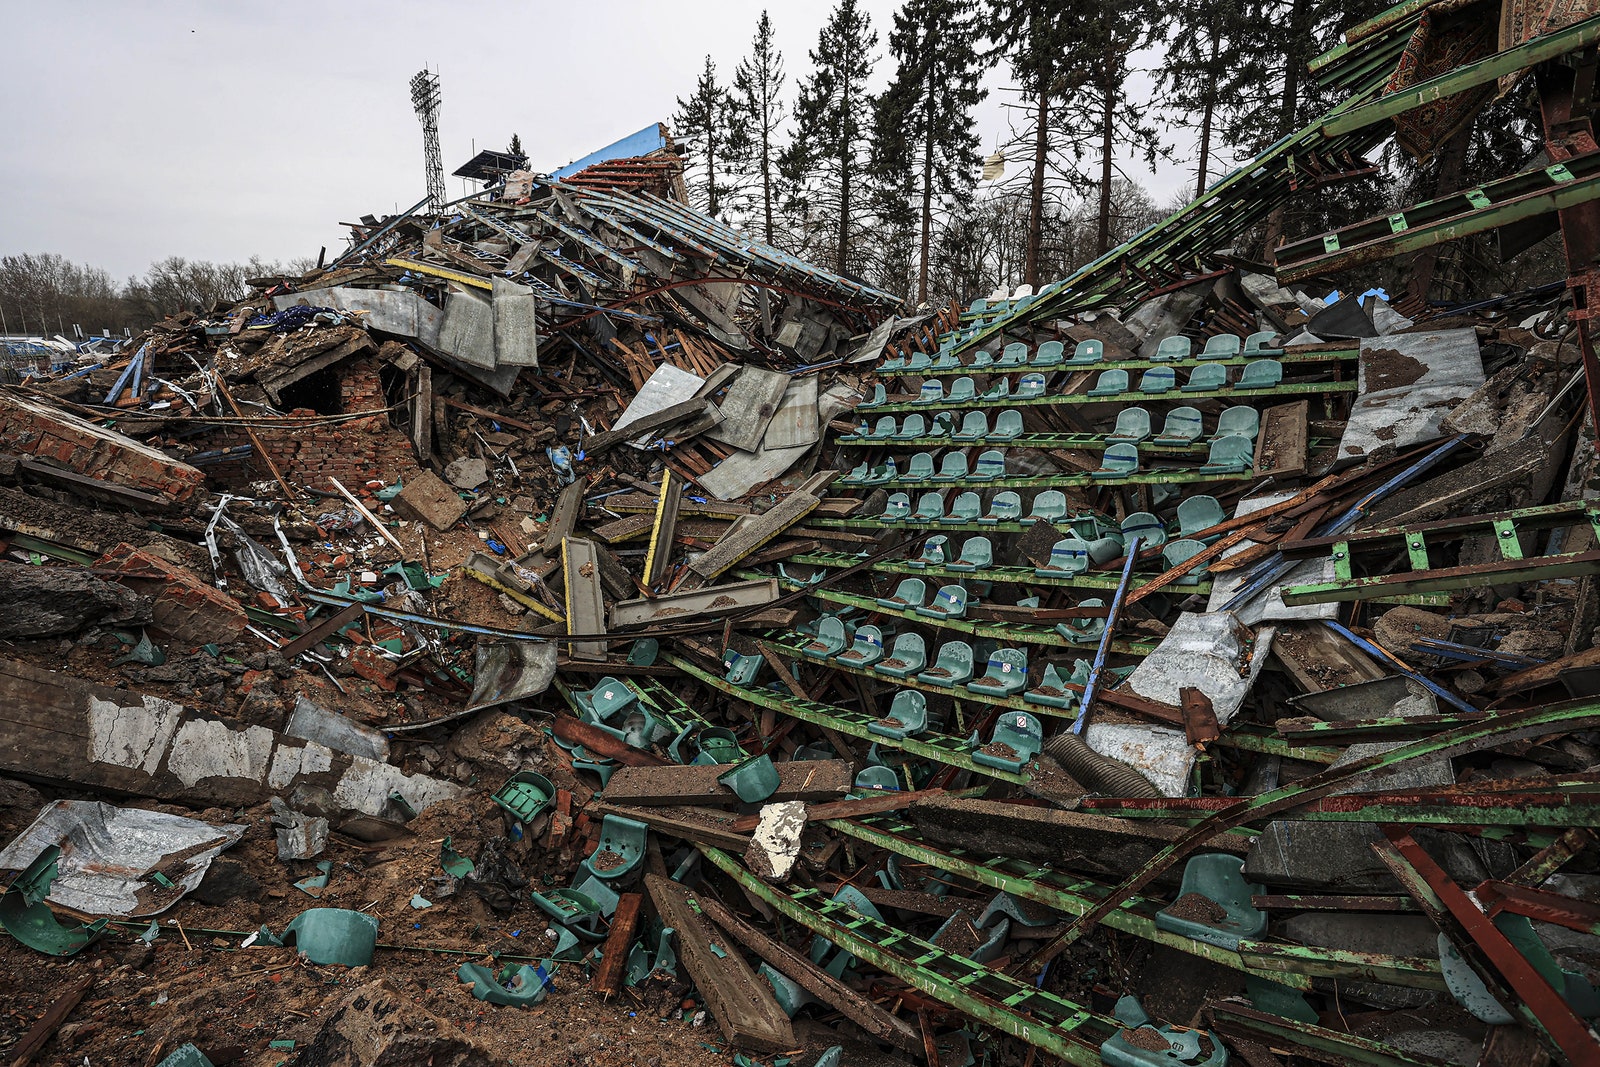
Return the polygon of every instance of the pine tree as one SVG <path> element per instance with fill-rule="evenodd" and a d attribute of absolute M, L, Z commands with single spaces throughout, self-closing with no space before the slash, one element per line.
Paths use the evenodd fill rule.
<path fill-rule="evenodd" d="M 1013 77 L 1032 112 L 1031 122 L 1032 158 L 1028 205 L 1028 223 L 1023 275 L 1025 283 L 1038 287 L 1040 280 L 1046 204 L 1046 184 L 1056 146 L 1052 140 L 1062 132 L 1062 122 L 1055 110 L 1076 79 L 1081 79 L 1083 36 L 1080 29 L 1083 14 L 1051 0 L 989 0 L 983 21 L 985 35 L 994 42 L 996 54 L 1006 57 Z"/>
<path fill-rule="evenodd" d="M 722 196 L 728 189 L 725 175 L 719 178 L 718 166 L 727 166 L 726 150 L 729 144 L 732 121 L 733 100 L 727 88 L 717 83 L 714 60 L 708 55 L 694 92 L 688 99 L 678 98 L 673 123 L 679 134 L 682 153 L 689 157 L 691 167 L 704 175 L 695 184 L 702 190 L 707 214 L 718 216 Z"/>
<path fill-rule="evenodd" d="M 812 190 L 831 203 L 816 204 L 834 226 L 834 266 L 841 275 L 849 271 L 853 224 L 861 196 L 860 179 L 866 165 L 867 133 L 863 119 L 871 114 L 873 99 L 865 84 L 872 70 L 878 37 L 870 24 L 870 16 L 859 8 L 857 0 L 841 0 L 819 35 L 817 48 L 810 52 L 813 73 L 801 83 L 795 111 L 797 133 L 782 157 L 782 169 L 791 180 L 813 180 Z M 827 187 L 825 192 L 814 184 L 819 176 Z M 832 173 L 818 174 L 825 165 Z"/>
<path fill-rule="evenodd" d="M 1238 135 L 1238 124 L 1246 115 L 1255 118 L 1247 100 L 1264 75 L 1256 50 L 1248 46 L 1255 32 L 1247 9 L 1235 0 L 1183 0 L 1167 10 L 1158 30 L 1165 39 L 1164 59 L 1156 75 L 1161 94 L 1157 101 L 1167 115 L 1166 125 L 1191 130 L 1196 135 L 1196 199 L 1204 195 L 1218 146 Z"/>
<path fill-rule="evenodd" d="M 763 10 L 752 44 L 751 54 L 736 67 L 733 85 L 735 116 L 734 131 L 744 151 L 740 152 L 752 184 L 759 184 L 765 243 L 774 242 L 774 206 L 781 194 L 777 162 L 780 149 L 777 140 L 785 115 L 785 106 L 780 97 L 786 77 L 781 53 L 776 49 L 768 11 Z"/>
<path fill-rule="evenodd" d="M 512 135 L 508 148 L 508 154 L 515 157 L 525 159 L 523 148 L 519 135 L 515 131 Z"/>
<path fill-rule="evenodd" d="M 873 150 L 873 173 L 891 200 L 906 210 L 914 203 L 919 227 L 917 271 L 918 303 L 927 302 L 935 198 L 965 199 L 975 183 L 980 162 L 972 109 L 986 94 L 978 86 L 981 70 L 978 54 L 971 44 L 978 34 L 974 0 L 909 0 L 896 15 L 888 44 L 898 63 L 894 79 L 877 102 Z"/>

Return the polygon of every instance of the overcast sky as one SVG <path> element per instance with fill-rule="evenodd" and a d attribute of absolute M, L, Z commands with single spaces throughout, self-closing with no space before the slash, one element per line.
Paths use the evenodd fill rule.
<path fill-rule="evenodd" d="M 0 0 L 5 28 L 7 101 L 0 109 L 0 187 L 8 207 L 0 216 L 0 254 L 48 251 L 107 268 L 119 282 L 163 257 L 284 260 L 344 249 L 342 221 L 410 206 L 424 194 L 420 126 L 410 106 L 408 81 L 425 64 L 442 80 L 441 137 L 448 195 L 466 192 L 462 180 L 447 176 L 478 148 L 504 146 L 516 131 L 536 170 L 552 170 L 657 120 L 670 122 L 676 96 L 689 94 L 707 52 L 726 78 L 745 54 L 763 4 L 741 0 L 605 0 L 459 5 L 405 1 L 244 4 L 163 1 L 46 3 Z M 772 0 L 768 5 L 793 87 L 809 70 L 808 54 L 831 4 L 820 0 Z M 1005 94 L 992 92 L 979 114 L 985 154 L 1006 139 Z M 1131 168 L 1162 204 L 1192 180 L 1183 166 L 1168 166 L 1152 176 Z M 882 58 L 897 0 L 861 0 L 879 32 Z M 1007 82 L 1003 67 L 988 79 L 996 90 Z M 877 80 L 887 81 L 893 63 L 881 61 Z"/>

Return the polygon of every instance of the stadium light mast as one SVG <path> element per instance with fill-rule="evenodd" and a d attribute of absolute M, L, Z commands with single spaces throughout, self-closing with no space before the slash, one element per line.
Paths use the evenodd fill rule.
<path fill-rule="evenodd" d="M 430 213 L 441 214 L 445 203 L 444 180 L 438 126 L 438 112 L 441 100 L 440 83 L 437 75 L 424 68 L 411 79 L 410 85 L 413 107 L 423 127 L 426 182 Z"/>

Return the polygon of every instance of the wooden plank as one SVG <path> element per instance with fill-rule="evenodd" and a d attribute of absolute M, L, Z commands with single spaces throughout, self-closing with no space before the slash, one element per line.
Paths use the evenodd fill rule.
<path fill-rule="evenodd" d="M 826 488 L 839 474 L 835 469 L 819 472 L 768 512 L 751 518 L 742 525 L 736 524 L 712 548 L 690 564 L 690 576 L 702 585 L 723 573 L 797 523 L 818 506 L 820 500 L 816 493 L 826 494 Z"/>
<path fill-rule="evenodd" d="M 433 397 L 432 368 L 425 363 L 419 363 L 416 369 L 416 394 L 412 401 L 411 418 L 411 434 L 413 446 L 420 463 L 427 464 L 433 453 L 433 421 L 431 416 Z"/>
<path fill-rule="evenodd" d="M 97 975 L 89 974 L 81 977 L 56 998 L 41 1018 L 36 1021 L 11 1050 L 10 1067 L 26 1067 L 78 1005 L 96 980 Z"/>
<path fill-rule="evenodd" d="M 913 791 L 887 792 L 881 795 L 852 800 L 841 800 L 808 805 L 805 813 L 808 822 L 835 819 L 849 819 L 864 815 L 901 810 L 918 801 L 945 794 L 944 788 Z M 732 828 L 737 831 L 753 831 L 759 820 L 759 815 L 747 815 L 733 821 Z"/>
<path fill-rule="evenodd" d="M 360 603 L 347 606 L 333 615 L 318 623 L 304 633 L 279 648 L 279 653 L 287 660 L 291 661 L 301 654 L 315 647 L 347 625 L 363 617 L 365 613 L 364 608 Z"/>
<path fill-rule="evenodd" d="M 622 893 L 612 918 L 609 931 L 602 948 L 602 959 L 593 979 L 592 988 L 603 995 L 613 995 L 620 991 L 625 977 L 627 956 L 642 914 L 643 894 L 636 892 Z"/>
<path fill-rule="evenodd" d="M 465 402 L 452 397 L 446 397 L 442 399 L 446 405 L 466 412 L 484 417 L 508 426 L 528 432 L 535 432 L 543 428 L 533 424 L 474 405 Z"/>
<path fill-rule="evenodd" d="M 717 933 L 690 890 L 669 879 L 647 874 L 644 882 L 663 924 L 678 931 L 678 954 L 729 1042 L 763 1052 L 785 1052 L 797 1047 L 792 1025 L 772 995 L 769 984 L 757 975 L 740 953 L 716 944 Z"/>
<path fill-rule="evenodd" d="M 653 587 L 664 578 L 672 557 L 678 513 L 684 487 L 670 469 L 666 471 L 655 516 L 642 578 L 645 587 Z"/>
<path fill-rule="evenodd" d="M 636 420 L 620 430 L 609 430 L 586 439 L 583 443 L 583 448 L 590 457 L 596 457 L 623 442 L 653 433 L 697 417 L 705 413 L 709 402 L 701 399 L 693 399 L 669 407 Z"/>
<path fill-rule="evenodd" d="M 585 749 L 613 759 L 624 766 L 616 773 L 620 773 L 630 767 L 654 767 L 671 766 L 670 762 L 645 750 L 633 748 L 617 737 L 568 715 L 560 715 L 553 720 L 552 729 L 556 737 L 564 741 L 582 744 Z M 612 795 L 609 787 L 606 795 Z"/>
<path fill-rule="evenodd" d="M 587 539 L 567 537 L 562 540 L 563 565 L 567 631 L 569 635 L 589 635 L 606 633 L 605 605 L 595 544 Z M 606 641 L 570 641 L 569 654 L 575 658 L 604 658 L 608 646 Z"/>
<path fill-rule="evenodd" d="M 1309 400 L 1304 398 L 1294 402 L 1268 407 L 1263 413 L 1254 456 L 1254 469 L 1257 476 L 1298 477 L 1306 474 L 1308 459 L 1308 434 Z"/>
<path fill-rule="evenodd" d="M 561 548 L 562 540 L 573 533 L 583 512 L 584 498 L 588 485 L 587 477 L 580 477 L 564 488 L 559 495 L 544 537 L 541 543 L 541 550 L 546 557 L 554 558 Z"/>
<path fill-rule="evenodd" d="M 630 515 L 589 529 L 591 534 L 608 544 L 616 544 L 635 539 L 644 535 L 652 529 L 652 520 L 650 515 Z"/>
<path fill-rule="evenodd" d="M 733 914 L 721 902 L 702 894 L 696 898 L 703 913 L 731 936 L 820 1001 L 835 1009 L 870 1034 L 908 1051 L 921 1050 L 921 1038 L 914 1028 L 818 967 L 802 954 L 769 937 Z"/>
<path fill-rule="evenodd" d="M 716 780 L 729 768 L 721 765 L 673 765 L 653 768 L 622 767 L 613 774 L 604 793 L 611 803 L 643 806 L 692 805 L 715 807 L 734 807 L 741 803 L 735 794 Z M 853 782 L 849 763 L 842 760 L 783 762 L 775 765 L 779 776 L 778 788 L 766 802 L 835 800 L 851 790 Z"/>
<path fill-rule="evenodd" d="M 629 806 L 606 802 L 590 809 L 600 814 L 616 814 L 642 822 L 664 835 L 741 854 L 750 846 L 749 834 L 737 833 L 728 828 L 733 820 L 718 817 L 724 813 L 702 807 L 653 807 Z"/>

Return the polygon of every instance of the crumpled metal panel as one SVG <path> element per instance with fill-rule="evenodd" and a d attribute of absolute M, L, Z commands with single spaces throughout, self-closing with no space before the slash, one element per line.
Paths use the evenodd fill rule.
<path fill-rule="evenodd" d="M 214 825 L 181 816 L 90 801 L 53 801 L 43 809 L 37 819 L 0 853 L 0 868 L 23 869 L 48 846 L 59 846 L 58 872 L 47 897 L 47 901 L 87 914 L 142 917 L 161 914 L 198 885 L 214 857 L 240 839 L 248 827 L 241 824 Z M 173 883 L 169 889 L 147 876 L 157 871 Z"/>
<path fill-rule="evenodd" d="M 1366 338 L 1361 341 L 1358 391 L 1337 452 L 1341 460 L 1364 458 L 1380 448 L 1398 451 L 1444 436 L 1441 420 L 1486 382 L 1475 329 L 1467 328 Z"/>

